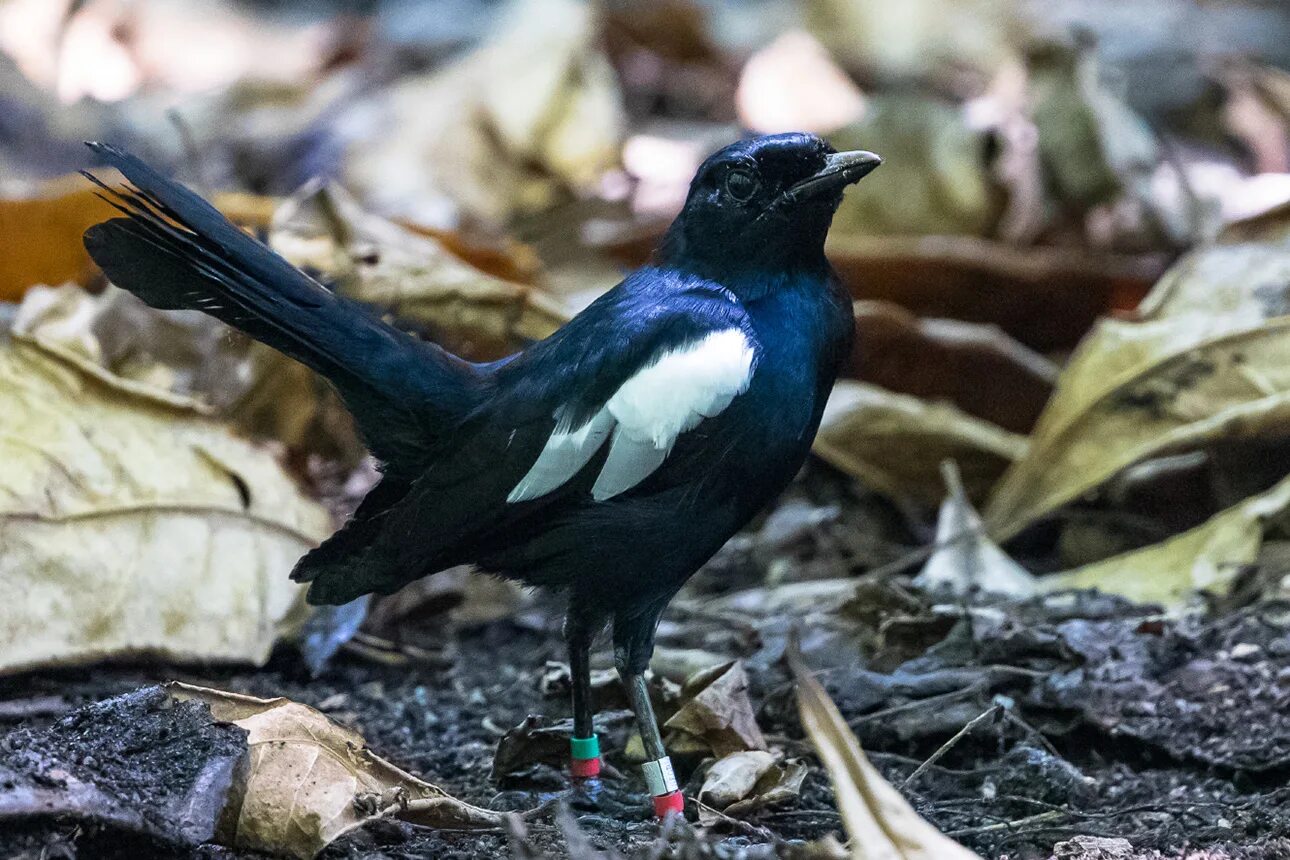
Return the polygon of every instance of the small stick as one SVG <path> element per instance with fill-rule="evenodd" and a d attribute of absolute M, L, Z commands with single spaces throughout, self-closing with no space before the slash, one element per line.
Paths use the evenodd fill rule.
<path fill-rule="evenodd" d="M 995 719 L 1004 708 L 1001 704 L 995 704 L 979 715 L 971 720 L 921 764 L 903 781 L 899 787 L 902 792 L 912 784 L 961 740 L 975 728 L 989 720 Z"/>
<path fill-rule="evenodd" d="M 945 835 L 954 839 L 958 839 L 964 836 L 976 835 L 1005 830 L 1012 830 L 1018 827 L 1041 823 L 1058 819 L 1069 815 L 1064 811 L 1049 811 L 1012 821 L 1006 821 L 993 824 L 967 828 L 946 832 Z"/>

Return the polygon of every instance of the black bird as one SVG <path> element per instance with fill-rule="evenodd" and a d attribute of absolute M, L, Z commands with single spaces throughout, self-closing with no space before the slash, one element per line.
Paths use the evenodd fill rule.
<path fill-rule="evenodd" d="M 633 273 L 550 337 L 498 362 L 475 364 L 397 330 L 362 307 L 328 290 L 235 226 L 201 198 L 118 148 L 90 143 L 103 162 L 120 170 L 132 185 L 114 191 L 98 182 L 123 215 L 88 229 L 84 244 L 111 281 L 159 309 L 199 308 L 312 368 L 338 389 L 383 473 L 348 524 L 298 562 L 291 577 L 308 583 L 311 604 L 343 604 L 369 592 L 390 593 L 416 579 L 462 563 L 527 584 L 562 589 L 569 596 L 565 628 L 573 680 L 574 776 L 594 776 L 600 766 L 589 697 L 589 649 L 594 636 L 611 621 L 616 665 L 631 701 L 648 758 L 644 771 L 659 816 L 682 803 L 642 679 L 662 611 L 683 583 L 790 481 L 806 457 L 853 331 L 850 301 L 825 259 L 823 242 L 844 190 L 881 163 L 872 152 L 837 152 L 815 135 L 795 133 L 756 138 L 729 145 L 704 161 L 652 264 Z"/>

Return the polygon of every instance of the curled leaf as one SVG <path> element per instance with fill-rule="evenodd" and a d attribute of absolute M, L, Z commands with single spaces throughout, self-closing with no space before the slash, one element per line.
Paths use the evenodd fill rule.
<path fill-rule="evenodd" d="M 960 598 L 976 590 L 1024 598 L 1034 593 L 1036 586 L 1034 577 L 1012 559 L 986 534 L 979 516 L 967 498 L 957 471 L 952 462 L 943 465 L 948 493 L 941 507 L 936 528 L 936 549 L 914 582 L 924 589 L 946 589 Z"/>
<path fill-rule="evenodd" d="M 770 752 L 759 750 L 747 750 L 728 754 L 714 763 L 707 773 L 698 800 L 715 808 L 723 810 L 735 802 L 747 797 L 762 776 L 773 767 L 777 757 Z"/>
<path fill-rule="evenodd" d="M 682 692 L 683 705 L 665 724 L 665 728 L 677 733 L 680 744 L 700 745 L 719 757 L 749 749 L 766 750 L 765 739 L 756 721 L 748 691 L 748 678 L 742 662 L 733 661 L 701 671 L 687 680 Z"/>
<path fill-rule="evenodd" d="M 1155 456 L 1190 449 L 1216 439 L 1255 438 L 1277 433 L 1290 413 L 1290 317 L 1287 312 L 1285 283 L 1290 282 L 1290 251 L 1272 244 L 1247 243 L 1202 249 L 1188 256 L 1164 277 L 1145 302 L 1143 322 L 1102 321 L 1083 342 L 1060 377 L 1054 395 L 1034 428 L 1029 448 L 1000 481 L 984 514 L 994 534 L 1009 537 L 1052 511 L 1094 489 L 1129 466 Z"/>
<path fill-rule="evenodd" d="M 753 786 L 747 797 L 731 804 L 724 809 L 725 815 L 736 818 L 741 818 L 763 809 L 787 805 L 797 800 L 800 796 L 803 784 L 808 773 L 808 768 L 805 762 L 796 759 L 776 764 L 762 774 Z"/>
<path fill-rule="evenodd" d="M 374 818 L 390 815 L 425 826 L 458 829 L 500 827 L 501 815 L 460 801 L 436 786 L 407 773 L 372 753 L 360 734 L 336 724 L 315 709 L 283 698 L 263 699 L 175 682 L 166 687 L 175 699 L 205 701 L 215 719 L 230 722 L 248 731 L 248 760 L 222 819 L 221 841 L 234 847 L 309 859 L 337 837 Z"/>

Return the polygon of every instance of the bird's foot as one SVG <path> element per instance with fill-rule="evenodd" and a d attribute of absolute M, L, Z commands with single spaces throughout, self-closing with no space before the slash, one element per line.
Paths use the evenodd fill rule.
<path fill-rule="evenodd" d="M 605 799 L 605 793 L 603 781 L 597 777 L 591 778 L 574 778 L 566 796 L 568 804 L 575 809 L 587 811 L 600 811 Z"/>
<path fill-rule="evenodd" d="M 645 762 L 642 767 L 644 777 L 653 801 L 653 807 L 656 817 L 662 819 L 673 813 L 684 814 L 684 797 L 679 789 L 669 756 L 664 756 L 656 760 Z"/>

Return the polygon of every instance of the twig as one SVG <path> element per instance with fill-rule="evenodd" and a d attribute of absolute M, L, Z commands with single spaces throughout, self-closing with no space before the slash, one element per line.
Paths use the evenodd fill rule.
<path fill-rule="evenodd" d="M 997 719 L 1000 712 L 1006 710 L 1002 705 L 996 703 L 979 715 L 971 720 L 921 764 L 902 782 L 899 788 L 904 791 L 946 754 L 962 739 L 977 727 L 988 721 Z"/>
<path fill-rule="evenodd" d="M 742 835 L 756 838 L 771 842 L 777 842 L 778 838 L 771 831 L 732 817 L 723 812 L 704 803 L 695 797 L 692 801 L 700 812 L 709 812 L 721 821 L 739 831 Z"/>
<path fill-rule="evenodd" d="M 1047 751 L 1056 758 L 1064 760 L 1066 759 L 1047 738 L 1044 734 L 1016 714 L 1010 709 L 1005 709 L 1004 718 L 1038 741 Z"/>
<path fill-rule="evenodd" d="M 983 692 L 987 689 L 986 685 L 980 681 L 976 681 L 960 689 L 937 695 L 919 699 L 869 714 L 864 714 L 847 722 L 853 729 L 856 725 L 908 711 L 923 708 L 929 705 L 953 701 L 978 693 Z"/>
<path fill-rule="evenodd" d="M 946 836 L 956 839 L 963 837 L 1007 830 L 1012 830 L 1016 828 L 1055 820 L 1069 814 L 1065 811 L 1049 811 L 1011 821 L 1006 821 L 988 825 L 984 825 L 946 832 Z"/>
<path fill-rule="evenodd" d="M 974 538 L 987 535 L 988 531 L 983 527 L 965 529 L 942 541 L 937 541 L 910 551 L 892 561 L 866 571 L 858 576 L 856 580 L 882 580 L 901 573 L 918 562 L 924 561 L 941 549 L 954 546 Z"/>

